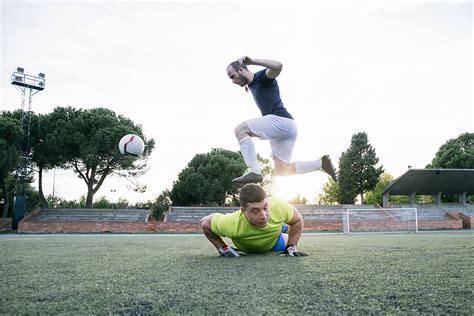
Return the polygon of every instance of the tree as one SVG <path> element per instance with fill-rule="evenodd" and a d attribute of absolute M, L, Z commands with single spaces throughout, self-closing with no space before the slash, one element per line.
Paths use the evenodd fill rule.
<path fill-rule="evenodd" d="M 40 205 L 43 207 L 48 207 L 48 202 L 44 195 L 42 181 L 43 171 L 49 169 L 60 166 L 65 163 L 62 152 L 66 148 L 61 148 L 54 146 L 47 146 L 48 134 L 53 132 L 55 128 L 54 122 L 58 121 L 58 116 L 63 120 L 69 118 L 62 113 L 56 112 L 45 115 L 31 113 L 31 122 L 28 140 L 28 147 L 29 157 L 28 164 L 29 176 L 33 182 L 33 173 L 38 172 L 38 189 Z M 16 111 L 12 112 L 6 112 L 2 115 L 12 118 L 19 124 L 20 118 L 22 114 L 21 111 Z M 18 145 L 21 141 L 25 142 L 26 139 L 20 139 Z M 25 143 L 21 144 L 25 148 Z"/>
<path fill-rule="evenodd" d="M 464 133 L 453 139 L 449 139 L 446 143 L 441 146 L 430 164 L 426 168 L 440 168 L 463 169 L 474 169 L 474 133 Z"/>
<path fill-rule="evenodd" d="M 171 206 L 170 192 L 167 188 L 165 190 L 161 192 L 159 196 L 153 200 L 149 200 L 145 202 L 139 202 L 134 205 L 135 208 L 142 209 L 151 209 L 153 218 L 157 220 L 161 220 L 163 214 L 167 211 L 168 211 L 170 204 Z"/>
<path fill-rule="evenodd" d="M 32 122 L 31 139 L 32 160 L 36 167 L 36 170 L 38 174 L 38 189 L 40 206 L 44 208 L 48 208 L 48 200 L 45 196 L 43 190 L 43 171 L 57 167 L 59 167 L 66 162 L 63 155 L 60 155 L 61 149 L 53 146 L 48 142 L 50 133 L 54 132 L 55 128 L 54 122 L 55 123 L 58 115 L 57 111 L 46 115 L 41 114 L 35 115 L 34 114 Z"/>
<path fill-rule="evenodd" d="M 2 192 L 2 197 L 4 201 L 3 212 L 3 218 L 7 217 L 10 197 L 9 196 L 9 190 L 6 184 L 7 179 L 17 167 L 19 160 L 19 156 L 18 145 L 21 140 L 22 133 L 18 121 L 2 115 L 0 118 L 0 189 Z"/>
<path fill-rule="evenodd" d="M 46 197 L 46 198 L 50 207 L 57 208 L 84 208 L 85 206 L 85 196 L 80 196 L 82 197 L 78 200 L 80 201 L 72 200 L 68 201 L 63 198 L 58 196 L 54 196 L 54 198 L 51 194 Z"/>
<path fill-rule="evenodd" d="M 300 193 L 297 193 L 297 195 L 288 201 L 290 204 L 297 205 L 306 205 L 307 201 L 306 197 L 300 195 Z"/>
<path fill-rule="evenodd" d="M 21 131 L 20 122 L 21 111 L 15 111 L 13 112 L 3 111 L 0 116 L 3 120 L 2 127 L 3 131 L 0 131 L 0 139 L 3 139 L 5 145 L 0 150 L 1 160 L 4 168 L 6 164 L 10 164 L 11 170 L 5 173 L 5 168 L 2 176 L 0 174 L 0 187 L 2 187 L 2 195 L 5 201 L 3 216 L 7 215 L 10 203 L 13 202 L 13 195 L 18 191 L 27 198 L 27 208 L 28 210 L 36 206 L 37 200 L 37 192 L 29 185 L 34 181 L 33 172 L 34 171 L 30 155 L 26 158 L 20 159 L 20 156 L 25 156 L 25 152 L 20 152 L 19 148 L 26 150 L 31 141 L 31 136 L 29 136 L 29 140 L 27 144 L 26 131 Z M 19 182 L 16 174 L 14 176 L 13 172 L 21 163 L 24 168 L 20 175 Z M 34 120 L 34 116 L 32 113 L 32 120 Z M 10 123 L 4 123 L 8 121 Z"/>
<path fill-rule="evenodd" d="M 379 180 L 374 188 L 366 192 L 365 200 L 367 204 L 376 204 L 381 205 L 383 204 L 382 197 L 383 190 L 393 181 L 393 176 L 386 172 L 384 172 L 379 178 Z M 408 196 L 397 196 L 389 195 L 389 202 L 399 204 L 405 204 L 409 202 Z"/>
<path fill-rule="evenodd" d="M 212 149 L 210 153 L 199 154 L 195 155 L 186 168 L 182 170 L 178 177 L 178 181 L 175 181 L 169 195 L 173 205 L 187 206 L 192 205 L 225 205 L 227 199 L 230 199 L 232 205 L 238 205 L 238 193 L 239 187 L 232 182 L 233 179 L 241 175 L 247 168 L 240 152 L 236 152 L 223 149 Z M 267 192 L 271 192 L 274 184 L 275 171 L 269 159 L 265 159 L 257 154 L 257 159 L 262 168 L 262 174 L 264 178 L 262 185 Z"/>
<path fill-rule="evenodd" d="M 331 179 L 329 179 L 324 185 L 322 191 L 323 189 L 323 194 L 319 194 L 319 203 L 322 204 L 334 204 L 338 202 L 339 190 L 339 188 L 338 183 Z"/>
<path fill-rule="evenodd" d="M 380 176 L 379 180 L 373 189 L 367 191 L 365 200 L 367 204 L 375 204 L 382 205 L 383 203 L 382 197 L 382 193 L 385 187 L 387 187 L 393 180 L 393 176 L 385 172 Z"/>
<path fill-rule="evenodd" d="M 264 178 L 263 182 L 261 184 L 262 186 L 268 194 L 271 194 L 274 188 L 274 184 L 276 175 L 276 172 L 271 161 L 268 159 L 263 158 L 260 154 L 257 154 L 257 160 L 261 167 L 261 171 Z M 234 204 L 238 206 L 238 201 L 234 199 Z"/>
<path fill-rule="evenodd" d="M 360 195 L 362 205 L 364 202 L 364 193 L 373 188 L 377 184 L 379 177 L 384 171 L 382 166 L 375 167 L 379 160 L 376 156 L 375 151 L 369 143 L 367 134 L 364 132 L 353 134 L 350 146 L 347 151 L 342 153 L 339 165 L 339 203 L 343 204 L 354 203 L 356 196 Z"/>
<path fill-rule="evenodd" d="M 426 168 L 435 168 L 458 169 L 474 169 L 474 133 L 464 133 L 455 138 L 449 140 L 441 146 L 430 164 L 427 165 Z M 447 203 L 452 202 L 456 202 L 460 199 L 457 195 L 450 196 L 443 194 L 441 198 L 442 202 Z M 469 201 L 472 197 L 467 197 Z"/>
<path fill-rule="evenodd" d="M 151 203 L 150 208 L 152 211 L 153 217 L 158 220 L 160 219 L 164 212 L 166 212 L 171 204 L 170 193 L 171 192 L 167 189 L 166 189 Z"/>
<path fill-rule="evenodd" d="M 14 195 L 21 193 L 26 199 L 26 211 L 29 212 L 37 208 L 39 202 L 39 198 L 38 191 L 32 185 L 34 179 L 29 175 L 24 178 L 24 182 L 20 183 L 14 173 L 12 173 L 5 178 L 5 189 L 8 194 L 8 200 L 4 201 L 8 204 L 8 208 L 4 208 L 4 216 L 8 216 L 8 212 L 13 210 Z"/>
<path fill-rule="evenodd" d="M 182 170 L 178 176 L 178 180 L 174 182 L 170 192 L 170 196 L 173 205 L 189 206 L 192 205 L 224 205 L 227 197 L 232 196 L 235 200 L 237 193 L 238 187 L 232 183 L 233 179 L 241 175 L 245 171 L 246 166 L 239 152 L 236 152 L 223 149 L 212 149 L 210 153 L 199 154 L 195 155 L 186 168 Z"/>
<path fill-rule="evenodd" d="M 91 208 L 93 204 L 93 197 L 110 174 L 117 173 L 133 177 L 146 171 L 147 159 L 150 155 L 154 147 L 154 139 L 147 140 L 143 135 L 141 126 L 135 124 L 129 119 L 122 116 L 117 116 L 113 111 L 103 108 L 98 108 L 86 110 L 78 110 L 71 107 L 67 108 L 56 108 L 50 118 L 50 125 L 53 129 L 47 134 L 45 148 L 56 155 L 59 162 L 66 168 L 72 169 L 87 184 L 86 208 Z M 139 135 L 145 141 L 145 152 L 138 158 L 132 158 L 121 155 L 118 149 L 118 142 L 122 136 L 131 133 Z"/>
<path fill-rule="evenodd" d="M 339 162 L 339 167 L 337 188 L 337 201 L 341 204 L 353 204 L 357 196 L 356 183 L 355 175 L 352 171 L 352 161 L 356 160 L 350 155 L 354 156 L 354 154 L 348 151 L 342 153 Z"/>

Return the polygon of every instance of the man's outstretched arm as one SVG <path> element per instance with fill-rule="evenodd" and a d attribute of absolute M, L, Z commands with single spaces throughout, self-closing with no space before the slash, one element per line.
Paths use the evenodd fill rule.
<path fill-rule="evenodd" d="M 297 245 L 302 234 L 304 227 L 304 222 L 302 217 L 299 212 L 295 207 L 294 209 L 294 213 L 293 217 L 291 221 L 287 223 L 289 225 L 288 240 L 288 244 L 292 244 Z"/>
<path fill-rule="evenodd" d="M 267 68 L 266 75 L 269 78 L 274 79 L 279 75 L 281 71 L 283 66 L 281 62 L 273 60 L 267 59 L 255 59 L 248 56 L 243 57 L 238 60 L 241 64 L 262 66 Z"/>
<path fill-rule="evenodd" d="M 226 257 L 238 257 L 246 254 L 242 252 L 227 245 L 225 241 L 219 236 L 212 232 L 211 227 L 211 221 L 214 214 L 211 214 L 201 219 L 200 223 L 204 234 L 209 241 L 215 246 L 221 256 Z"/>
<path fill-rule="evenodd" d="M 307 256 L 307 254 L 297 250 L 297 245 L 298 243 L 304 228 L 304 223 L 302 218 L 298 210 L 294 207 L 294 213 L 293 217 L 291 221 L 287 223 L 289 225 L 288 240 L 286 248 L 280 255 L 287 256 Z"/>
<path fill-rule="evenodd" d="M 219 248 L 227 245 L 223 239 L 219 236 L 213 233 L 211 229 L 211 220 L 214 214 L 211 214 L 201 219 L 200 223 L 204 234 L 209 241 L 217 248 L 215 249 L 219 249 Z"/>

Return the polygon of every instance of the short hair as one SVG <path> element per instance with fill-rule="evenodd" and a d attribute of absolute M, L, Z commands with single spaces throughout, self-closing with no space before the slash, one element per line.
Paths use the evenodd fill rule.
<path fill-rule="evenodd" d="M 231 67 L 233 70 L 238 71 L 239 68 L 244 68 L 242 69 L 248 70 L 247 66 L 248 65 L 240 63 L 237 59 L 237 61 L 234 61 L 229 64 L 227 68 Z"/>
<path fill-rule="evenodd" d="M 246 184 L 241 188 L 239 196 L 239 201 L 240 205 L 243 209 L 247 207 L 249 203 L 255 203 L 263 201 L 267 196 L 267 195 L 263 187 L 257 184 Z"/>

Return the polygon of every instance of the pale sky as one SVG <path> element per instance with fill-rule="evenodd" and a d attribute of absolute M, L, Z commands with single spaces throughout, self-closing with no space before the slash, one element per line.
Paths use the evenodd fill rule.
<path fill-rule="evenodd" d="M 156 147 L 149 161 L 150 171 L 137 181 L 148 186 L 147 193 L 139 194 L 127 189 L 128 181 L 117 177 L 108 178 L 94 199 L 104 195 L 115 202 L 121 196 L 133 203 L 154 198 L 165 189 L 170 189 L 178 174 L 196 154 L 208 152 L 212 148 L 239 149 L 233 131 L 237 123 L 261 115 L 251 96 L 228 79 L 225 71 L 228 64 L 244 55 L 282 61 L 284 68 L 278 79 L 283 103 L 297 121 L 299 133 L 293 156 L 294 160 L 312 160 L 328 153 L 337 165 L 341 153 L 347 149 L 353 134 L 365 131 L 385 170 L 396 178 L 404 173 L 409 165 L 421 169 L 431 161 L 442 144 L 462 133 L 474 131 L 472 80 L 472 1 L 464 1 L 261 1 L 209 2 L 187 1 L 20 1 L 1 0 L 1 63 L 0 110 L 12 111 L 20 107 L 20 94 L 10 83 L 10 76 L 19 65 L 29 74 L 46 73 L 46 89 L 33 97 L 33 112 L 48 113 L 58 106 L 72 106 L 78 108 L 106 107 L 141 124 L 147 137 L 156 139 Z M 278 178 L 276 194 L 289 199 L 299 193 L 313 201 L 329 177 L 320 171 L 300 176 Z M 71 200 L 86 194 L 86 184 L 71 172 L 56 170 L 55 195 Z M 271 151 L 268 142 L 255 139 L 256 151 L 267 158 Z M 54 172 L 47 172 L 44 181 L 45 194 L 52 194 Z M 262 69 L 250 66 L 251 71 Z"/>

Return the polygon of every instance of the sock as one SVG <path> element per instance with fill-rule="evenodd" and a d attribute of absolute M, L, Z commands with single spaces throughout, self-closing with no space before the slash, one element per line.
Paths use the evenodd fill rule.
<path fill-rule="evenodd" d="M 319 160 L 307 161 L 299 161 L 295 162 L 295 167 L 297 175 L 298 174 L 302 174 L 314 171 L 321 170 L 322 166 L 322 162 L 321 159 L 317 159 Z"/>
<path fill-rule="evenodd" d="M 252 140 L 250 136 L 247 136 L 239 140 L 240 150 L 247 166 L 251 168 L 251 171 L 260 174 L 261 172 L 259 164 L 258 164 L 254 145 Z"/>

